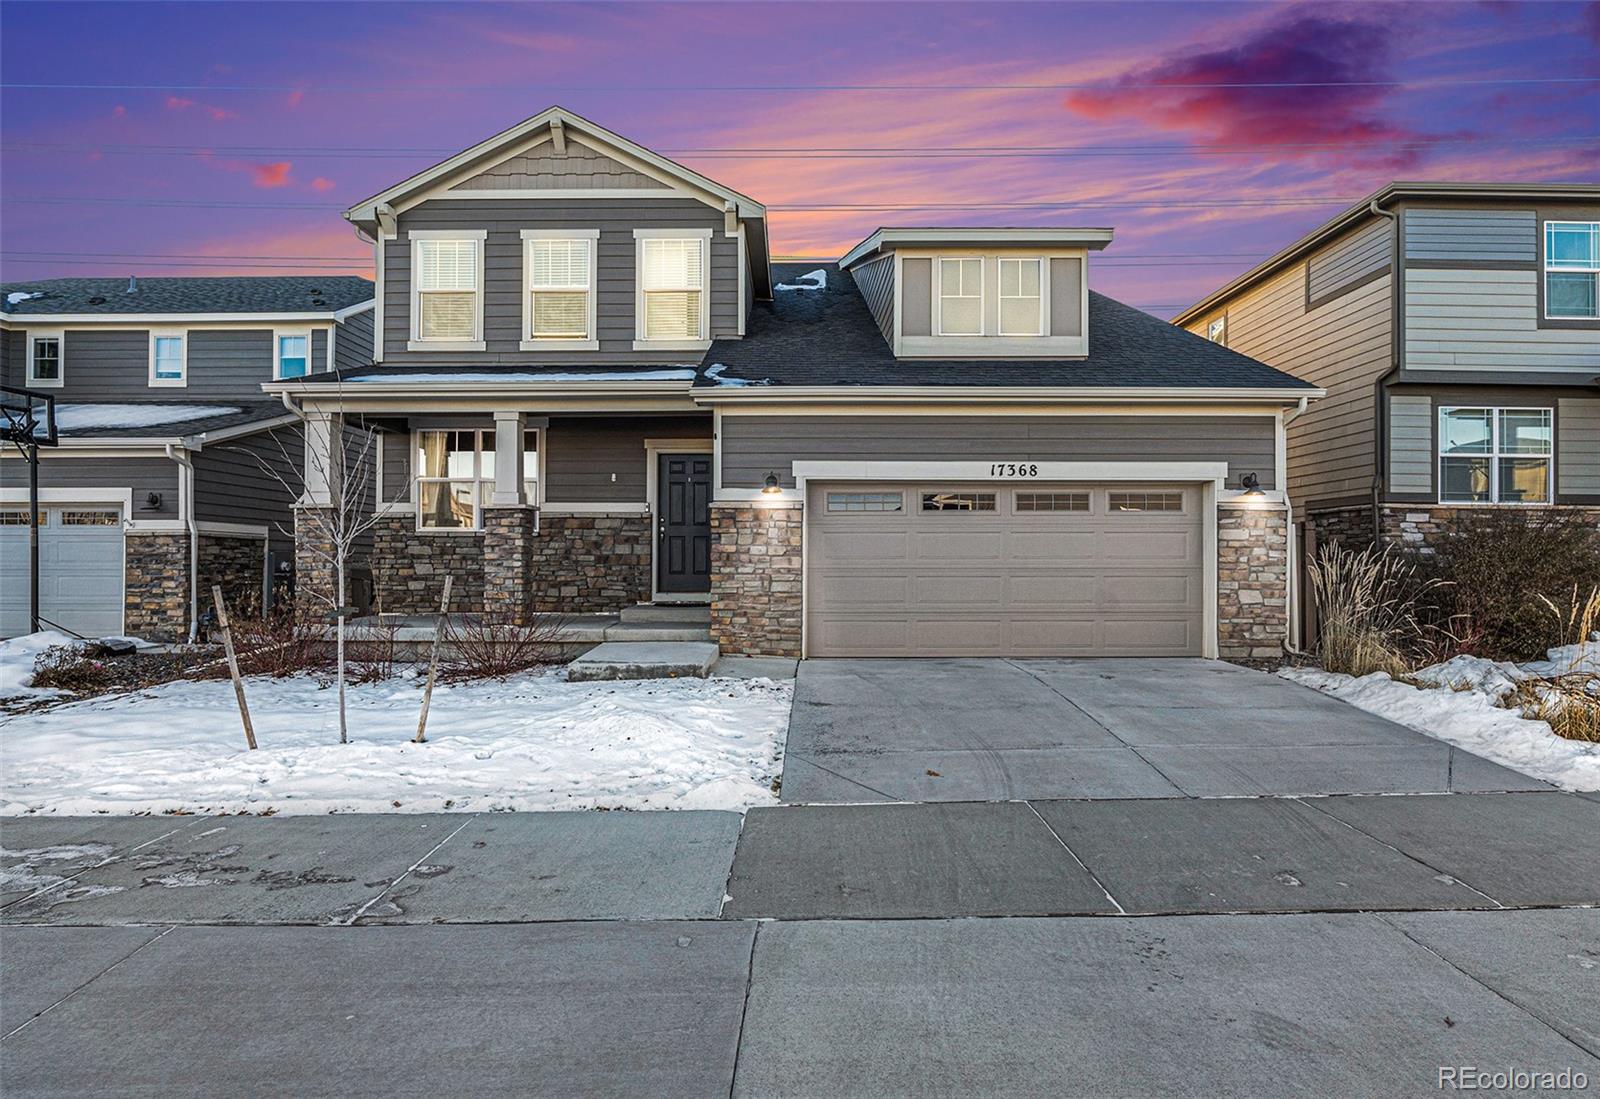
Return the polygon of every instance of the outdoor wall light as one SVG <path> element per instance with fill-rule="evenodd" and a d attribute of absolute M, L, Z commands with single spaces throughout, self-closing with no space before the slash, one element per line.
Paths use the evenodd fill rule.
<path fill-rule="evenodd" d="M 1243 496 L 1254 498 L 1264 497 L 1265 493 L 1259 484 L 1259 479 L 1256 473 L 1252 472 L 1242 478 Z"/>
<path fill-rule="evenodd" d="M 151 492 L 146 495 L 142 506 L 142 510 L 152 511 L 159 510 L 162 505 L 162 498 L 161 494 L 155 492 Z"/>
<path fill-rule="evenodd" d="M 775 495 L 782 492 L 778 477 L 775 472 L 770 472 L 765 476 L 762 492 L 768 495 Z"/>

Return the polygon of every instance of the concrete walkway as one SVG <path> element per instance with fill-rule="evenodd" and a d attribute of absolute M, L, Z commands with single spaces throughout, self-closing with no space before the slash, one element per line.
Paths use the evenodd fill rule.
<path fill-rule="evenodd" d="M 1289 681 L 1217 660 L 811 660 L 800 664 L 782 783 L 783 801 L 799 803 L 982 801 L 1014 799 L 1225 797 L 1235 796 L 1420 793 L 1549 789 L 1547 785 Z"/>

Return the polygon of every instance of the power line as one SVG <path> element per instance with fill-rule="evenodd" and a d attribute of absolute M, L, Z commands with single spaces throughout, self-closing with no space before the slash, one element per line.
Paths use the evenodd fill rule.
<path fill-rule="evenodd" d="M 581 93 L 622 92 L 658 94 L 680 92 L 860 92 L 905 91 L 930 92 L 963 91 L 1172 90 L 1324 88 L 1417 88 L 1481 86 L 1567 85 L 1598 82 L 1599 76 L 1548 76 L 1544 77 L 1445 77 L 1414 79 L 1333 81 L 1239 81 L 1189 82 L 1090 81 L 1070 82 L 823 84 L 762 84 L 590 85 L 556 84 L 456 85 L 432 84 L 186 84 L 53 82 L 0 81 L 0 89 L 25 90 L 241 92 L 307 93 L 316 92 L 540 92 Z"/>
<path fill-rule="evenodd" d="M 944 210 L 1005 210 L 1010 211 L 1068 209 L 1221 209 L 1349 205 L 1350 198 L 1308 197 L 1288 199 L 1096 202 L 1065 200 L 1048 201 L 797 204 L 768 205 L 766 210 L 776 212 L 915 211 Z M 339 204 L 300 202 L 69 196 L 14 196 L 5 201 L 19 204 L 92 205 L 165 207 L 332 210 L 344 209 Z"/>

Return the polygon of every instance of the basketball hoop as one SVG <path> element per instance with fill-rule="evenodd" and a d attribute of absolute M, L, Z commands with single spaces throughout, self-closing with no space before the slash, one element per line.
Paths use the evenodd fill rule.
<path fill-rule="evenodd" d="M 39 596 L 40 586 L 38 452 L 40 447 L 54 447 L 58 445 L 54 397 L 8 386 L 0 386 L 0 438 L 15 445 L 28 462 L 29 478 L 29 523 L 30 632 L 36 633 L 40 630 Z"/>

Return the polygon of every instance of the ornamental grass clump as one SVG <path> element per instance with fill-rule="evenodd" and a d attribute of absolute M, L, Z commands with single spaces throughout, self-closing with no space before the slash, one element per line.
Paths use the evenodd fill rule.
<path fill-rule="evenodd" d="M 1562 607 L 1543 595 L 1538 596 L 1547 614 L 1555 620 L 1561 640 L 1573 646 L 1574 655 L 1565 668 L 1559 666 L 1549 674 L 1530 677 L 1521 682 L 1510 704 L 1520 708 L 1524 717 L 1547 722 L 1555 733 L 1565 738 L 1600 744 L 1600 673 L 1593 669 L 1600 665 L 1600 640 L 1595 639 L 1600 623 L 1600 587 L 1596 587 L 1584 598 L 1574 588 L 1567 607 Z"/>
<path fill-rule="evenodd" d="M 1417 656 L 1428 648 L 1431 630 L 1425 627 L 1418 613 L 1423 598 L 1443 582 L 1419 579 L 1415 563 L 1388 548 L 1350 550 L 1336 543 L 1323 547 L 1308 567 L 1309 585 L 1318 613 L 1317 646 L 1323 669 L 1358 677 L 1380 671 L 1398 679 L 1410 673 Z"/>

